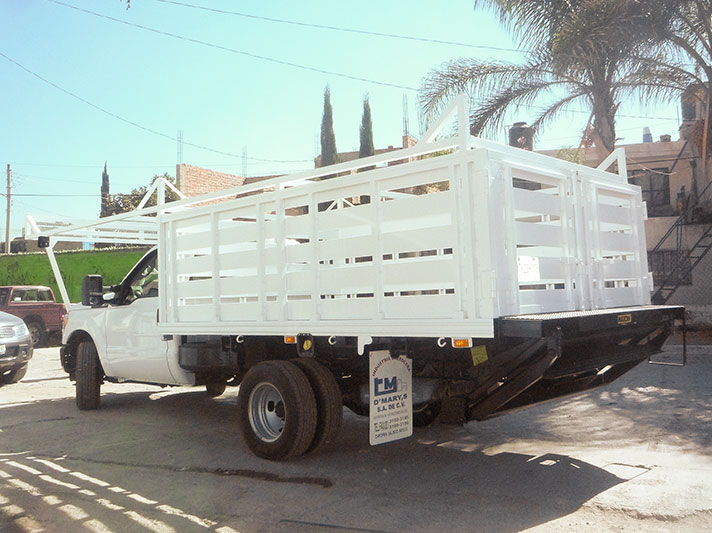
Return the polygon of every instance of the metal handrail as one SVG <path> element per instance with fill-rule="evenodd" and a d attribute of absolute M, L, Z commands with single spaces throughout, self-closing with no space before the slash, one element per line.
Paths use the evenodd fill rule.
<path fill-rule="evenodd" d="M 688 203 L 685 208 L 676 220 L 671 226 L 665 234 L 651 251 L 651 253 L 657 252 L 662 246 L 667 239 L 679 226 L 684 225 L 683 221 L 687 220 L 687 216 L 690 210 L 694 208 L 697 204 Z M 711 180 L 705 187 L 702 192 L 698 197 L 698 201 L 703 197 L 708 190 L 712 184 Z"/>

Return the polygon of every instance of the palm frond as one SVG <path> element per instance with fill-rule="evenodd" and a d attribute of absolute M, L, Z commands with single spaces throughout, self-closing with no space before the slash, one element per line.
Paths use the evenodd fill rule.
<path fill-rule="evenodd" d="M 587 92 L 581 91 L 579 92 L 573 92 L 567 96 L 557 101 L 545 108 L 531 125 L 534 129 L 538 132 L 559 117 L 565 111 L 568 106 L 573 104 L 576 100 L 588 97 Z"/>
<path fill-rule="evenodd" d="M 488 97 L 484 101 L 479 102 L 471 118 L 470 128 L 473 135 L 495 135 L 503 126 L 508 111 L 523 106 L 530 107 L 543 93 L 547 93 L 558 86 L 567 84 L 569 82 L 550 78 L 529 81 L 525 83 L 519 83 L 513 84 Z"/>
<path fill-rule="evenodd" d="M 552 74 L 544 65 L 533 62 L 522 65 L 483 62 L 473 59 L 459 59 L 444 64 L 439 68 L 433 70 L 426 76 L 420 89 L 418 98 L 422 121 L 425 126 L 439 115 L 452 98 L 461 93 L 468 93 L 471 97 L 475 95 L 496 93 L 516 82 L 526 83 Z"/>

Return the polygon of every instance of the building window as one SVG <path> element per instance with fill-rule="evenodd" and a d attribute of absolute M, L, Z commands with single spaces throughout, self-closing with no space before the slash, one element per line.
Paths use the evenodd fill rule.
<path fill-rule="evenodd" d="M 659 286 L 666 281 L 676 268 L 679 262 L 682 262 L 682 266 L 676 270 L 674 278 L 669 281 L 668 284 L 692 285 L 692 273 L 691 264 L 689 256 L 689 250 L 663 250 L 665 251 L 649 252 L 648 257 L 649 268 L 652 270 L 655 287 Z"/>
<path fill-rule="evenodd" d="M 629 182 L 636 185 L 640 186 L 642 191 L 642 199 L 646 202 L 649 216 L 668 216 L 672 215 L 674 210 L 670 202 L 669 177 L 669 169 L 665 168 L 651 169 L 631 170 L 629 173 Z"/>

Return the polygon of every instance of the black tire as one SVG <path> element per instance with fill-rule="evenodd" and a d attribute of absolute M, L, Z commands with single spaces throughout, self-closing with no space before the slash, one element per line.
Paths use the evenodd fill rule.
<path fill-rule="evenodd" d="M 304 373 L 308 379 L 315 395 L 317 411 L 317 424 L 314 438 L 306 453 L 325 449 L 335 442 L 341 429 L 343 414 L 343 402 L 341 392 L 334 376 L 322 365 L 313 359 L 300 358 L 292 360 Z"/>
<path fill-rule="evenodd" d="M 227 385 L 224 381 L 216 381 L 212 382 L 207 382 L 205 386 L 207 395 L 212 398 L 214 397 L 218 397 L 224 393 Z"/>
<path fill-rule="evenodd" d="M 417 407 L 413 406 L 413 425 L 416 427 L 426 427 L 436 420 L 440 412 L 441 406 L 440 402 L 430 402 Z"/>
<path fill-rule="evenodd" d="M 26 363 L 18 367 L 16 367 L 9 371 L 4 374 L 0 375 L 0 383 L 5 384 L 16 383 L 20 381 L 26 374 L 28 368 L 28 364 Z"/>
<path fill-rule="evenodd" d="M 30 319 L 26 324 L 31 336 L 33 347 L 41 347 L 46 345 L 48 336 L 45 328 L 43 324 L 38 320 Z"/>
<path fill-rule="evenodd" d="M 248 371 L 241 383 L 238 396 L 238 411 L 244 439 L 249 449 L 256 455 L 264 459 L 278 460 L 301 455 L 306 452 L 313 440 L 317 423 L 317 409 L 314 394 L 307 378 L 297 366 L 287 361 L 268 361 L 257 364 Z"/>
<path fill-rule="evenodd" d="M 96 349 L 92 341 L 84 341 L 79 344 L 78 348 L 76 370 L 76 401 L 77 407 L 81 410 L 93 410 L 98 408 L 100 403 L 100 390 L 103 374 Z"/>

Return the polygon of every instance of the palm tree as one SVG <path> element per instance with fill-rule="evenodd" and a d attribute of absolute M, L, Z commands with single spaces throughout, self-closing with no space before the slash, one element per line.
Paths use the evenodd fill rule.
<path fill-rule="evenodd" d="M 452 61 L 430 72 L 421 87 L 420 100 L 424 120 L 428 121 L 440 111 L 445 103 L 457 93 L 466 92 L 476 100 L 471 121 L 472 134 L 486 134 L 495 132 L 502 126 L 508 111 L 519 106 L 543 102 L 543 106 L 532 126 L 539 130 L 575 104 L 586 106 L 591 111 L 592 139 L 602 159 L 615 147 L 615 116 L 623 98 L 636 93 L 659 94 L 657 87 L 649 84 L 663 74 L 680 82 L 680 74 L 659 59 L 664 25 L 679 2 L 668 0 L 537 0 L 475 0 L 475 7 L 486 6 L 493 8 L 505 26 L 513 31 L 527 51 L 526 61 L 521 65 L 465 59 Z"/>
<path fill-rule="evenodd" d="M 686 94 L 689 98 L 698 100 L 702 107 L 702 121 L 696 135 L 693 139 L 693 144 L 702 160 L 702 175 L 707 183 L 710 179 L 710 171 L 712 167 L 709 163 L 709 159 L 712 154 L 712 85 L 712 2 L 708 0 L 680 0 L 674 15 L 658 32 L 657 37 L 679 52 L 677 60 L 674 64 L 662 61 L 654 65 L 663 70 L 674 71 L 681 81 L 678 85 L 671 85 L 673 91 Z"/>

